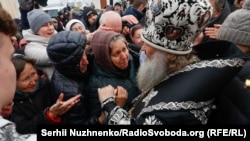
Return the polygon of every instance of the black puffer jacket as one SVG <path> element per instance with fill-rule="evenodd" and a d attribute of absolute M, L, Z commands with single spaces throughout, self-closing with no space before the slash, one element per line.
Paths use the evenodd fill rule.
<path fill-rule="evenodd" d="M 88 119 L 88 114 L 86 108 L 86 102 L 85 91 L 86 85 L 88 81 L 88 72 L 82 73 L 80 71 L 80 66 L 79 66 L 81 58 L 85 48 L 86 42 L 86 37 L 80 33 L 71 31 L 62 31 L 57 34 L 50 39 L 47 49 L 48 55 L 55 66 L 55 70 L 52 77 L 51 82 L 54 93 L 53 93 L 55 101 L 58 96 L 62 91 L 64 94 L 64 101 L 78 94 L 82 94 L 82 96 L 79 103 L 77 104 L 69 111 L 63 116 L 63 124 L 68 124 L 81 125 L 92 124 L 98 121 L 95 119 Z"/>

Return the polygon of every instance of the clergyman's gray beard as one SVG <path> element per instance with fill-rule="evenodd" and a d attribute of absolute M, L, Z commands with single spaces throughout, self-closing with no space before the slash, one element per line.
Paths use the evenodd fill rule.
<path fill-rule="evenodd" d="M 166 54 L 161 52 L 155 52 L 151 59 L 147 58 L 146 58 L 144 62 L 140 65 L 137 76 L 138 86 L 140 90 L 147 90 L 150 88 L 152 88 L 157 84 L 164 78 L 167 76 L 166 56 Z"/>

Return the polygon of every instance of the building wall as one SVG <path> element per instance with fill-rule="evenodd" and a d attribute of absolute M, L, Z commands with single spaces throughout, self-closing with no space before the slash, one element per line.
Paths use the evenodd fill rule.
<path fill-rule="evenodd" d="M 20 18 L 20 16 L 18 0 L 0 0 L 0 3 L 3 8 L 10 13 L 10 15 L 14 18 Z M 94 4 L 96 9 L 103 9 L 101 8 L 105 6 L 106 5 L 101 5 L 101 1 L 104 1 L 102 0 L 67 0 L 68 2 L 72 1 L 78 3 L 76 2 L 81 2 L 83 5 L 90 6 L 92 2 Z M 62 4 L 63 3 L 64 5 L 66 0 L 48 0 L 48 4 L 53 3 L 53 4 L 58 3 Z M 107 5 L 110 4 L 110 0 L 105 0 Z M 121 1 L 119 0 L 113 0 L 113 4 L 118 1 Z"/>

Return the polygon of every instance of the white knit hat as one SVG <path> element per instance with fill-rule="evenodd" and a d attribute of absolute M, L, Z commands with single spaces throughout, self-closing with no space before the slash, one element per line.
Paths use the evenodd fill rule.
<path fill-rule="evenodd" d="M 218 32 L 217 39 L 224 40 L 226 40 L 234 43 L 237 44 L 248 46 L 250 47 L 250 0 L 246 0 L 245 3 L 242 8 L 235 11 L 230 14 L 225 20 L 221 26 Z"/>
<path fill-rule="evenodd" d="M 65 29 L 67 31 L 71 31 L 71 28 L 74 23 L 79 23 L 85 28 L 84 24 L 79 20 L 77 19 L 72 19 L 66 24 Z"/>

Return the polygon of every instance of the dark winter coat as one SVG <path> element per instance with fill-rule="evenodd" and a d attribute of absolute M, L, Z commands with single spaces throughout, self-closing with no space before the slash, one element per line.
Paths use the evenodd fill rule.
<path fill-rule="evenodd" d="M 78 94 L 82 94 L 80 101 L 65 114 L 62 116 L 63 124 L 82 125 L 97 123 L 97 119 L 91 119 L 93 118 L 88 119 L 88 114 L 86 104 L 87 101 L 86 96 L 86 90 L 88 79 L 88 72 L 81 73 L 79 64 L 85 49 L 86 41 L 86 37 L 82 34 L 78 32 L 70 31 L 61 31 L 50 39 L 47 49 L 48 55 L 55 66 L 55 70 L 52 77 L 51 82 L 53 90 L 53 94 L 54 100 L 61 94 L 59 93 L 64 93 L 64 100 L 67 100 L 77 95 Z"/>
<path fill-rule="evenodd" d="M 51 98 L 51 91 L 50 87 L 49 82 L 40 78 L 38 83 L 37 84 L 37 89 L 34 93 L 30 93 L 28 94 L 20 92 L 17 90 L 15 93 L 13 109 L 10 119 L 12 121 L 16 124 L 18 132 L 23 134 L 32 133 L 36 133 L 37 131 L 37 125 L 40 124 L 53 124 L 48 121 L 48 120 L 45 115 L 45 110 L 52 105 Z"/>
<path fill-rule="evenodd" d="M 132 7 L 130 7 L 125 11 L 124 12 L 124 16 L 127 15 L 131 15 L 136 16 L 134 17 L 138 20 L 140 24 L 144 25 L 145 20 L 144 22 L 144 15 L 145 17 L 144 13 L 139 12 L 138 10 Z M 123 25 L 125 25 L 130 28 L 133 26 L 134 25 L 132 25 L 128 23 L 123 23 Z"/>
<path fill-rule="evenodd" d="M 101 105 L 99 101 L 98 96 L 97 89 L 109 85 L 109 84 L 116 88 L 117 86 L 121 86 L 127 90 L 128 94 L 128 99 L 125 105 L 125 109 L 129 109 L 131 101 L 139 94 L 139 91 L 137 87 L 136 78 L 136 74 L 137 70 L 134 64 L 134 62 L 132 56 L 130 56 L 129 65 L 128 70 L 127 68 L 127 73 L 121 72 L 123 71 L 117 72 L 113 72 L 99 65 L 94 61 L 92 70 L 91 75 L 89 81 L 88 96 L 89 106 L 90 115 L 94 115 L 98 116 L 101 112 Z"/>
<path fill-rule="evenodd" d="M 212 114 L 212 118 L 210 119 L 209 123 L 217 125 L 219 124 L 226 125 L 250 125 L 250 96 L 250 91 L 245 88 L 245 80 L 250 78 L 250 61 L 248 61 L 244 66 L 240 72 L 238 74 L 226 87 L 222 93 L 217 100 L 217 107 L 216 111 Z"/>

